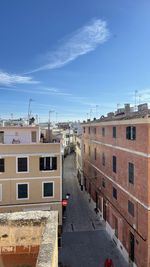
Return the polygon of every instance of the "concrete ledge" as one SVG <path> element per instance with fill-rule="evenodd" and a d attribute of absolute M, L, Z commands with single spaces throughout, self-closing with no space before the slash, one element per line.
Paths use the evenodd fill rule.
<path fill-rule="evenodd" d="M 6 259 L 6 254 L 11 256 L 13 254 L 17 261 L 17 254 L 23 253 L 25 251 L 30 256 L 32 253 L 32 249 L 36 247 L 37 258 L 35 258 L 36 263 L 36 267 L 58 267 L 58 211 L 29 211 L 28 212 L 0 213 L 0 253 L 2 257 L 2 262 L 4 255 Z"/>

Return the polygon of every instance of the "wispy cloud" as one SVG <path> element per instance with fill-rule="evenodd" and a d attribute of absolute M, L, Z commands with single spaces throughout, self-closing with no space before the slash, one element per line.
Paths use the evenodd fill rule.
<path fill-rule="evenodd" d="M 21 88 L 23 89 L 21 89 L 16 87 L 12 87 L 11 85 L 11 87 L 7 86 L 8 87 L 3 86 L 2 87 L 0 83 L 0 90 L 4 90 L 7 91 L 5 90 L 12 92 L 26 93 L 31 94 L 42 95 L 53 96 L 64 97 L 62 96 L 67 97 L 71 97 L 72 95 L 71 93 L 67 93 L 62 91 L 62 90 L 56 88 L 46 87 L 44 87 L 40 86 L 42 87 L 37 86 L 35 91 L 34 89 L 36 88 L 28 89 Z"/>
<path fill-rule="evenodd" d="M 40 93 L 44 94 L 48 94 L 60 96 L 72 96 L 72 94 L 70 93 L 66 93 L 57 88 L 41 87 L 42 92 Z"/>
<path fill-rule="evenodd" d="M 36 84 L 40 82 L 38 81 L 36 81 L 31 78 L 33 77 L 27 76 L 22 76 L 14 74 L 11 74 L 6 72 L 0 71 L 0 86 L 10 86 L 20 84 Z"/>
<path fill-rule="evenodd" d="M 89 24 L 81 28 L 71 35 L 71 37 L 64 41 L 63 42 L 61 46 L 60 46 L 54 51 L 48 53 L 43 57 L 48 60 L 47 61 L 44 65 L 31 71 L 30 73 L 36 72 L 41 70 L 54 69 L 59 68 L 74 60 L 80 56 L 88 53 L 94 50 L 101 44 L 102 44 L 107 41 L 110 36 L 106 21 L 99 19 L 93 21 Z"/>

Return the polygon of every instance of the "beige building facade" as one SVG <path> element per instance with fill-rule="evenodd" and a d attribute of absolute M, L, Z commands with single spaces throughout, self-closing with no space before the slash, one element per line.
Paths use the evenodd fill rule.
<path fill-rule="evenodd" d="M 59 224 L 62 225 L 62 173 L 61 164 L 62 160 L 61 155 L 61 143 L 40 143 L 40 131 L 39 127 L 1 127 L 0 130 L 0 212 L 26 211 L 33 210 L 58 210 L 59 214 Z"/>
<path fill-rule="evenodd" d="M 83 166 L 82 162 L 83 154 L 82 137 L 82 134 L 78 135 L 76 135 L 76 151 L 75 149 L 76 153 L 76 163 L 77 177 L 82 191 L 83 189 Z"/>

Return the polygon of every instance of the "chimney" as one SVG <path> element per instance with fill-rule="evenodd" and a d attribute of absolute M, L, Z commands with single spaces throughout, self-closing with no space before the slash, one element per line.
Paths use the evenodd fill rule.
<path fill-rule="evenodd" d="M 107 112 L 107 117 L 110 118 L 112 118 L 114 116 L 114 112 L 109 112 L 108 114 Z"/>
<path fill-rule="evenodd" d="M 126 104 L 124 105 L 125 111 L 125 115 L 129 115 L 130 113 L 130 104 Z"/>
<path fill-rule="evenodd" d="M 138 112 L 147 111 L 148 111 L 148 105 L 149 104 L 146 103 L 138 105 Z"/>

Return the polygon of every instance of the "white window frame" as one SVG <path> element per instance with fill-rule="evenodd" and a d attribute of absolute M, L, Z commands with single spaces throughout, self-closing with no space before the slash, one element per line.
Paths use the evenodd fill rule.
<path fill-rule="evenodd" d="M 55 157 L 57 158 L 58 157 L 54 155 L 52 156 L 48 156 L 50 155 L 46 156 L 48 155 L 44 156 L 40 156 L 40 158 L 44 158 L 44 165 L 46 165 L 46 158 L 49 157 L 50 159 L 50 166 L 52 166 L 52 158 Z M 50 170 L 42 170 L 39 172 L 45 172 L 43 173 L 50 172 L 54 172 L 58 170 L 52 170 L 54 169 Z"/>
<path fill-rule="evenodd" d="M 54 181 L 43 181 L 42 184 L 42 197 L 43 199 L 48 198 L 48 199 L 53 198 L 54 198 L 55 193 L 54 192 L 55 192 L 54 189 Z M 52 183 L 53 184 L 53 196 L 44 196 L 44 184 L 46 183 Z"/>
<path fill-rule="evenodd" d="M 23 183 L 16 183 L 16 200 L 29 200 L 29 183 L 25 182 L 21 182 Z M 18 185 L 22 185 L 23 184 L 27 184 L 27 191 L 28 197 L 26 198 L 18 198 Z"/>
<path fill-rule="evenodd" d="M 22 154 L 21 156 L 17 156 L 16 159 L 16 173 L 20 173 L 18 174 L 23 173 L 29 173 L 29 156 L 24 155 L 24 157 Z M 27 158 L 27 171 L 21 171 L 23 172 L 18 171 L 18 159 L 21 158 Z"/>

